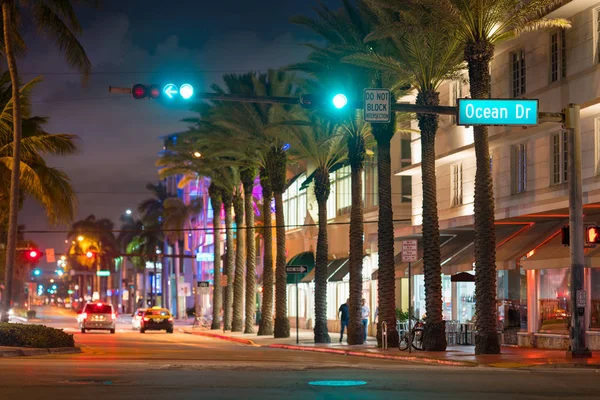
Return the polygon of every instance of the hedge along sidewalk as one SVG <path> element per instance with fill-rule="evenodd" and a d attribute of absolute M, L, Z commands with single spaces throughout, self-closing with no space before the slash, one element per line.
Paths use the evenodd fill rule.
<path fill-rule="evenodd" d="M 34 348 L 16 347 L 0 346 L 0 358 L 15 357 L 34 356 L 54 354 L 76 354 L 81 353 L 81 349 L 78 347 L 69 347 L 47 348 Z"/>
<path fill-rule="evenodd" d="M 5 323 L 0 323 L 0 346 L 12 348 L 39 349 L 45 349 L 48 354 L 50 349 L 63 348 L 75 348 L 73 335 L 58 329 L 51 328 L 41 325 Z"/>

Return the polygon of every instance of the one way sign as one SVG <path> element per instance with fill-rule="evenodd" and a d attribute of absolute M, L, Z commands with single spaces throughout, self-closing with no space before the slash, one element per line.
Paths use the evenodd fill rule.
<path fill-rule="evenodd" d="M 302 274 L 308 272 L 308 268 L 306 265 L 298 266 L 291 266 L 287 265 L 286 268 L 286 273 L 289 274 Z"/>

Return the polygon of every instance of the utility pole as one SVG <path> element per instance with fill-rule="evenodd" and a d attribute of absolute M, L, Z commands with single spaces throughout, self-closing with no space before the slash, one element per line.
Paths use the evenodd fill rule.
<path fill-rule="evenodd" d="M 584 283 L 584 254 L 582 180 L 581 140 L 580 105 L 570 104 L 565 111 L 565 127 L 568 138 L 568 159 L 569 213 L 570 243 L 571 285 L 571 313 L 570 346 L 567 353 L 571 358 L 588 358 L 593 356 L 587 346 L 585 320 L 586 294 Z"/>

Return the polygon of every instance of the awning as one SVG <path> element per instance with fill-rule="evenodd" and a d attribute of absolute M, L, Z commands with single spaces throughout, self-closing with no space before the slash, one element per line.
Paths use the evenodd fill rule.
<path fill-rule="evenodd" d="M 559 230 L 546 243 L 530 252 L 528 257 L 520 262 L 521 266 L 525 269 L 529 270 L 534 269 L 539 269 L 562 268 L 571 266 L 570 253 L 570 247 L 562 244 L 562 238 Z M 589 267 L 596 268 L 600 267 L 600 248 L 588 248 L 584 249 L 584 266 Z"/>
<path fill-rule="evenodd" d="M 349 273 L 349 268 L 350 264 L 349 262 L 349 258 L 345 258 L 342 262 L 337 264 L 339 265 L 336 270 L 333 274 L 329 275 L 328 281 L 331 282 L 338 282 L 343 280 L 345 276 Z M 328 269 L 328 274 L 329 272 L 329 267 Z"/>
<path fill-rule="evenodd" d="M 343 258 L 339 259 L 330 260 L 327 267 L 327 280 L 332 281 L 332 277 L 337 273 L 344 270 L 344 267 L 349 268 L 348 258 Z M 315 270 L 313 269 L 303 277 L 300 281 L 302 283 L 309 283 L 314 281 L 315 275 Z M 342 280 L 345 275 L 345 273 L 342 277 Z M 348 271 L 346 268 L 346 274 Z"/>
<path fill-rule="evenodd" d="M 475 282 L 475 277 L 474 275 L 467 272 L 461 272 L 451 276 L 451 282 Z"/>
<path fill-rule="evenodd" d="M 314 277 L 314 272 L 315 260 L 314 255 L 311 251 L 300 253 L 290 259 L 286 264 L 292 266 L 301 266 L 306 265 L 308 268 L 308 274 L 298 276 L 298 280 L 301 281 L 312 272 Z M 294 284 L 296 281 L 296 277 L 292 274 L 287 274 L 287 284 Z"/>

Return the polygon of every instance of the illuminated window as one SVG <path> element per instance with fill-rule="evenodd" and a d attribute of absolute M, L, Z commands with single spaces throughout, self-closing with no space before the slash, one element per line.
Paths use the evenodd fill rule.
<path fill-rule="evenodd" d="M 550 81 L 555 82 L 566 77 L 566 29 L 562 29 L 551 33 L 550 38 Z"/>
<path fill-rule="evenodd" d="M 462 163 L 451 165 L 451 207 L 459 206 L 463 204 L 463 188 L 462 167 Z"/>
<path fill-rule="evenodd" d="M 512 97 L 519 97 L 524 95 L 526 91 L 526 75 L 525 56 L 525 52 L 523 48 L 518 51 L 511 53 L 511 72 L 512 76 L 511 83 L 511 89 Z"/>
<path fill-rule="evenodd" d="M 550 140 L 551 152 L 551 184 L 559 184 L 567 182 L 568 174 L 568 143 L 567 141 L 568 137 L 566 131 L 552 134 Z"/>
<path fill-rule="evenodd" d="M 287 230 L 299 228 L 304 222 L 306 216 L 307 206 L 306 207 L 307 199 L 306 190 L 299 190 L 307 176 L 303 174 L 292 183 L 283 194 L 283 206 L 286 229 Z"/>

